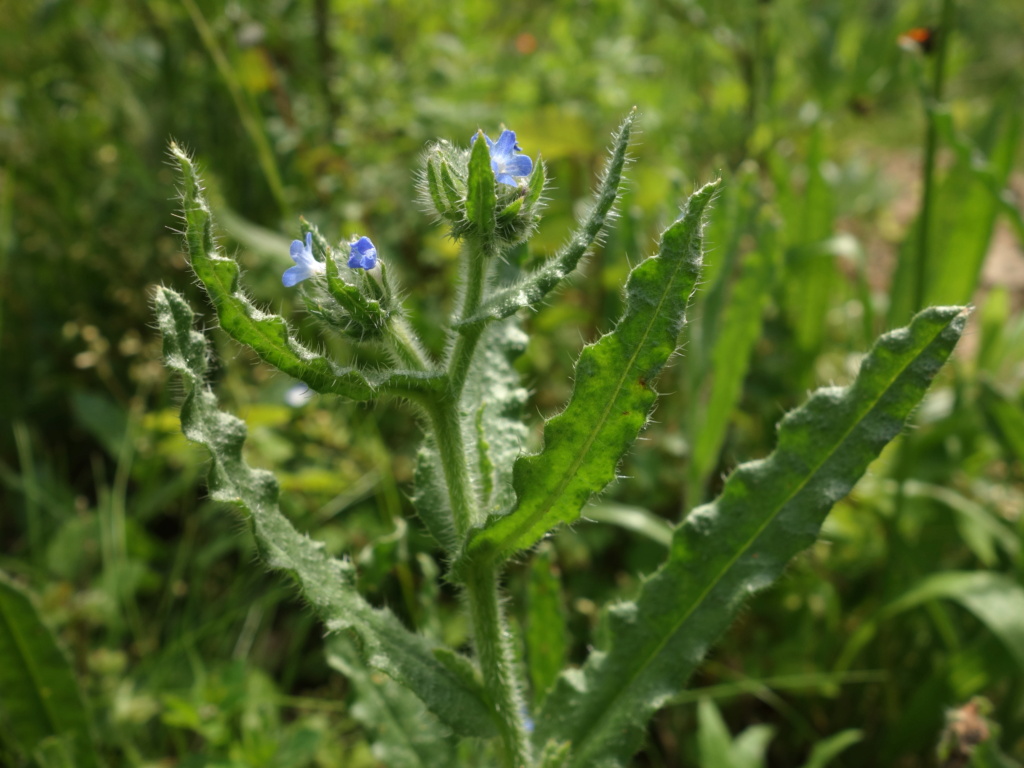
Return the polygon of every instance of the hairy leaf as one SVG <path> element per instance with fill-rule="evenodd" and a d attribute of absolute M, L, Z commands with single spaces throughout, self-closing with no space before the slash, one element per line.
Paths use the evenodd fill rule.
<path fill-rule="evenodd" d="M 639 744 L 648 718 L 682 687 L 710 646 L 733 619 L 746 597 L 772 584 L 790 559 L 813 542 L 830 507 L 846 494 L 890 439 L 896 435 L 963 333 L 968 311 L 958 307 L 939 307 L 921 312 L 909 327 L 883 335 L 865 359 L 855 382 L 847 388 L 823 388 L 780 422 L 777 448 L 768 458 L 741 465 L 729 477 L 718 500 L 694 510 L 676 530 L 668 561 L 645 582 L 636 601 L 613 606 L 607 613 L 609 648 L 593 652 L 582 669 L 564 673 L 537 718 L 536 743 L 541 744 L 551 738 L 573 742 L 572 766 L 623 766 Z"/>
<path fill-rule="evenodd" d="M 476 313 L 457 324 L 463 330 L 493 320 L 505 318 L 522 308 L 537 306 L 549 292 L 574 271 L 604 230 L 618 195 L 630 137 L 636 114 L 635 109 L 626 117 L 615 137 L 610 160 L 599 185 L 596 200 L 585 219 L 558 253 L 538 268 L 513 284 L 496 290 L 489 295 Z M 528 196 L 534 201 L 539 195 L 543 180 L 541 175 L 539 186 L 532 183 Z"/>
<path fill-rule="evenodd" d="M 5 739 L 25 754 L 31 754 L 45 739 L 61 739 L 77 767 L 88 768 L 99 764 L 90 728 L 90 720 L 74 672 L 50 629 L 46 626 L 26 593 L 0 574 L 0 719 Z"/>
<path fill-rule="evenodd" d="M 450 499 L 445 481 L 440 457 L 432 439 L 428 438 L 420 447 L 417 453 L 414 471 L 414 479 L 415 491 L 412 498 L 415 511 L 429 532 L 448 554 L 452 554 L 458 549 L 458 539 L 453 525 Z"/>
<path fill-rule="evenodd" d="M 466 681 L 436 659 L 429 641 L 406 630 L 390 611 L 373 608 L 358 594 L 354 582 L 355 573 L 352 563 L 331 558 L 324 551 L 323 544 L 297 532 L 278 507 L 279 486 L 271 472 L 250 468 L 241 455 L 247 431 L 243 421 L 218 409 L 215 395 L 203 384 L 207 363 L 207 345 L 202 335 L 192 329 L 194 315 L 182 296 L 161 287 L 154 296 L 157 319 L 163 338 L 166 364 L 183 378 L 186 392 L 181 411 L 182 430 L 189 439 L 202 444 L 211 452 L 210 489 L 212 498 L 239 507 L 249 516 L 261 554 L 269 567 L 288 572 L 297 581 L 302 593 L 331 631 L 347 630 L 357 637 L 368 666 L 384 673 L 411 689 L 446 725 L 462 735 L 485 736 L 497 732 L 479 691 L 466 686 Z"/>
<path fill-rule="evenodd" d="M 521 453 L 528 431 L 522 419 L 528 393 L 521 385 L 519 375 L 512 363 L 525 349 L 528 339 L 513 317 L 486 328 L 479 344 L 468 374 L 461 401 L 467 445 L 475 446 L 480 508 L 489 511 L 507 509 L 515 500 L 512 484 L 512 465 Z"/>
<path fill-rule="evenodd" d="M 489 149 L 482 132 L 478 132 L 477 139 L 473 144 L 469 158 L 466 209 L 467 218 L 475 228 L 477 235 L 486 240 L 492 235 L 495 227 L 495 210 L 496 198 L 494 173 L 492 169 Z"/>
<path fill-rule="evenodd" d="M 367 669 L 350 639 L 343 636 L 333 636 L 327 640 L 327 660 L 329 665 L 343 674 L 356 689 L 357 701 L 350 711 L 371 732 L 374 758 L 389 768 L 449 768 L 456 764 L 454 746 L 449 733 L 408 690 L 387 679 L 374 679 L 374 675 Z"/>
<path fill-rule="evenodd" d="M 519 502 L 510 514 L 491 517 L 486 526 L 472 533 L 463 559 L 500 560 L 534 544 L 556 525 L 576 520 L 585 502 L 615 478 L 615 467 L 645 425 L 657 396 L 653 385 L 657 375 L 676 349 L 688 302 L 698 278 L 702 256 L 702 217 L 718 186 L 716 181 L 698 190 L 688 202 L 680 219 L 664 233 L 659 255 L 641 262 L 630 274 L 626 289 L 626 309 L 615 330 L 583 350 L 576 365 L 574 393 L 567 409 L 545 423 L 543 452 L 516 460 L 512 481 Z"/>
<path fill-rule="evenodd" d="M 242 291 L 239 284 L 239 267 L 235 261 L 220 254 L 214 239 L 212 216 L 193 162 L 177 145 L 171 144 L 171 153 L 181 168 L 183 181 L 183 213 L 186 225 L 185 237 L 191 265 L 209 295 L 224 330 L 236 340 L 252 348 L 265 362 L 303 382 L 316 392 L 341 395 L 356 400 L 368 400 L 384 392 L 414 398 L 424 391 L 442 388 L 441 377 L 410 371 L 364 372 L 354 368 L 343 368 L 327 358 L 310 350 L 300 343 L 283 318 L 259 310 Z"/>
<path fill-rule="evenodd" d="M 526 647 L 528 670 L 535 705 L 539 706 L 564 665 L 568 654 L 567 619 L 562 603 L 561 582 L 557 572 L 550 545 L 542 546 L 531 563 L 527 591 L 527 618 L 524 636 Z"/>

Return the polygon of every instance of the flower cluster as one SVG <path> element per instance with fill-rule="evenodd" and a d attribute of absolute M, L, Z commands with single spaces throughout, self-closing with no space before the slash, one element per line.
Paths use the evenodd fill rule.
<path fill-rule="evenodd" d="M 290 255 L 296 265 L 286 270 L 282 276 L 282 282 L 284 286 L 291 287 L 308 278 L 326 273 L 326 265 L 314 257 L 312 246 L 312 233 L 307 232 L 305 241 L 295 240 L 291 242 Z M 363 236 L 351 243 L 348 266 L 353 269 L 373 270 L 377 263 L 377 251 L 371 240 L 367 237 Z"/>

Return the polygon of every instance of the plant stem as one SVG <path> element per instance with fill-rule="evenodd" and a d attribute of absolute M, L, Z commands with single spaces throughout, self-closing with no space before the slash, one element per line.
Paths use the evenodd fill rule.
<path fill-rule="evenodd" d="M 504 748 L 504 763 L 509 768 L 528 768 L 533 765 L 532 748 L 524 723 L 524 706 L 508 626 L 500 606 L 496 571 L 493 566 L 483 564 L 479 567 L 470 567 L 466 585 L 466 593 L 473 630 L 474 643 L 484 680 L 485 688 L 493 704 Z"/>
<path fill-rule="evenodd" d="M 388 338 L 393 354 L 404 364 L 417 371 L 430 371 L 432 367 L 423 350 L 414 331 L 404 316 L 393 317 L 389 325 L 389 334 Z"/>
<path fill-rule="evenodd" d="M 470 476 L 457 402 L 447 398 L 442 402 L 436 402 L 428 405 L 428 412 L 443 470 L 449 497 L 455 531 L 459 542 L 463 541 L 468 531 L 475 521 L 476 506 L 472 497 Z"/>
<path fill-rule="evenodd" d="M 952 32 L 954 13 L 954 0 L 943 0 L 940 22 L 938 28 L 932 86 L 930 93 L 926 95 L 926 116 L 927 122 L 922 180 L 923 190 L 922 204 L 918 232 L 918 241 L 914 287 L 913 312 L 923 310 L 927 295 L 927 284 L 929 272 L 931 227 L 934 211 L 935 182 L 934 178 L 938 145 L 938 119 L 936 114 L 942 103 L 944 88 L 948 45 Z"/>
<path fill-rule="evenodd" d="M 504 765 L 508 768 L 528 768 L 533 765 L 532 748 L 524 723 L 524 707 L 509 628 L 500 606 L 497 567 L 487 563 L 472 563 L 467 568 L 465 578 L 465 594 L 476 654 L 504 748 Z M 477 523 L 478 507 L 470 482 L 469 459 L 463 435 L 460 408 L 461 395 L 477 344 L 482 334 L 482 326 L 458 335 L 448 358 L 449 386 L 443 398 L 429 405 L 428 411 L 445 477 L 456 535 L 460 543 L 465 541 L 471 527 Z M 490 256 L 484 243 L 468 251 L 468 279 L 460 313 L 463 318 L 471 316 L 481 303 Z"/>
<path fill-rule="evenodd" d="M 452 393 L 456 399 L 460 397 L 476 346 L 485 326 L 484 324 L 477 324 L 458 334 L 449 361 L 448 367 Z M 463 320 L 472 316 L 480 306 L 482 300 L 487 266 L 491 260 L 485 243 L 468 254 L 469 274 L 465 295 L 460 313 Z"/>

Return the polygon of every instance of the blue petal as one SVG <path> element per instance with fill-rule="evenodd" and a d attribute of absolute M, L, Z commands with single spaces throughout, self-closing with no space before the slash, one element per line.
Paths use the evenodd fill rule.
<path fill-rule="evenodd" d="M 504 130 L 492 149 L 492 156 L 506 157 L 510 157 L 517 147 L 516 140 L 516 134 L 512 131 Z"/>
<path fill-rule="evenodd" d="M 529 176 L 533 168 L 533 163 L 531 158 L 526 155 L 516 155 L 507 162 L 504 169 L 507 174 L 519 177 Z"/>
<path fill-rule="evenodd" d="M 286 270 L 282 276 L 282 282 L 285 287 L 292 287 L 306 278 L 310 277 L 309 271 L 301 266 L 295 266 Z"/>
<path fill-rule="evenodd" d="M 298 262 L 305 249 L 301 240 L 293 240 L 290 249 L 290 255 L 294 261 Z"/>
<path fill-rule="evenodd" d="M 496 182 L 502 184 L 513 186 L 519 186 L 515 180 L 512 176 L 506 173 L 502 173 L 500 174 L 496 174 Z"/>
<path fill-rule="evenodd" d="M 369 270 L 375 268 L 377 261 L 377 251 L 371 240 L 364 236 L 351 245 L 350 256 L 348 263 L 349 267 L 355 269 L 362 269 Z"/>
<path fill-rule="evenodd" d="M 307 231 L 305 239 L 305 249 L 312 254 L 312 233 Z"/>

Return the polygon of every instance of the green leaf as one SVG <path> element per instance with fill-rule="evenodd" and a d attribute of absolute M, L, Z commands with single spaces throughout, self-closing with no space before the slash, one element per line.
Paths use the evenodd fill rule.
<path fill-rule="evenodd" d="M 886 444 L 896 435 L 963 333 L 968 311 L 958 307 L 939 307 L 921 312 L 909 327 L 883 335 L 865 359 L 855 383 L 845 388 L 830 387 L 819 390 L 801 407 L 787 415 L 779 425 L 777 449 L 767 458 L 741 465 L 729 477 L 718 500 L 692 511 L 676 530 L 669 559 L 653 576 L 646 580 L 636 601 L 613 606 L 606 614 L 609 647 L 592 653 L 583 668 L 562 675 L 537 718 L 536 743 L 552 738 L 574 743 L 572 766 L 623 766 L 639 744 L 647 719 L 679 690 L 711 645 L 732 620 L 747 597 L 773 583 L 790 559 L 813 542 L 830 507 L 845 495 Z"/>
<path fill-rule="evenodd" d="M 565 612 L 562 605 L 561 582 L 558 576 L 551 546 L 542 546 L 535 555 L 530 565 L 529 580 L 527 586 L 527 618 L 525 630 L 526 651 L 529 676 L 532 687 L 534 706 L 540 707 L 548 690 L 563 668 L 568 652 L 568 643 Z"/>
<path fill-rule="evenodd" d="M 417 453 L 414 471 L 414 483 L 415 489 L 412 499 L 415 511 L 429 532 L 448 554 L 453 554 L 458 547 L 459 542 L 453 525 L 450 500 L 445 482 L 441 460 L 432 439 L 428 437 Z"/>
<path fill-rule="evenodd" d="M 864 739 L 864 733 L 859 729 L 847 729 L 818 741 L 814 746 L 808 759 L 802 768 L 825 768 L 831 761 L 848 748 Z"/>
<path fill-rule="evenodd" d="M 217 312 L 221 327 L 235 340 L 252 348 L 265 362 L 303 382 L 316 392 L 341 395 L 356 400 L 367 400 L 385 393 L 415 398 L 429 390 L 440 390 L 443 378 L 413 371 L 364 372 L 354 368 L 344 368 L 303 346 L 283 318 L 258 310 L 239 287 L 239 266 L 234 260 L 220 255 L 214 239 L 212 219 L 208 203 L 202 193 L 201 183 L 192 161 L 177 145 L 171 144 L 171 153 L 181 168 L 183 181 L 183 213 L 186 224 L 185 237 L 192 268 L 204 286 Z"/>
<path fill-rule="evenodd" d="M 388 679 L 374 679 L 374 675 L 367 669 L 350 639 L 343 636 L 333 636 L 327 640 L 327 661 L 330 666 L 344 675 L 355 689 L 357 701 L 351 710 L 353 716 L 373 734 L 372 752 L 379 763 L 390 768 L 449 768 L 456 764 L 454 747 L 449 732 L 430 713 L 425 711 L 422 703 L 407 690 Z"/>
<path fill-rule="evenodd" d="M 625 119 L 616 134 L 610 160 L 599 185 L 596 199 L 587 216 L 562 249 L 537 269 L 511 285 L 498 289 L 487 296 L 477 312 L 456 324 L 461 331 L 492 320 L 506 318 L 522 308 L 538 306 L 545 296 L 574 271 L 604 230 L 618 195 L 632 127 L 637 115 L 635 109 Z M 532 177 L 528 196 L 532 202 L 540 195 L 544 180 L 542 174 L 535 183 Z"/>
<path fill-rule="evenodd" d="M 993 434 L 997 437 L 1008 455 L 1024 465 L 1024 408 L 1006 396 L 987 380 L 982 380 L 979 395 L 979 403 Z"/>
<path fill-rule="evenodd" d="M 698 705 L 698 747 L 701 768 L 763 768 L 768 745 L 774 735 L 774 728 L 763 725 L 749 727 L 733 739 L 716 705 L 709 699 L 701 699 Z"/>
<path fill-rule="evenodd" d="M 812 134 L 807 160 L 805 185 L 797 191 L 789 187 L 784 194 L 780 188 L 780 200 L 785 201 L 786 273 L 782 283 L 786 295 L 785 308 L 800 350 L 816 355 L 821 347 L 827 326 L 826 316 L 833 303 L 839 274 L 836 268 L 834 254 L 825 246 L 834 233 L 836 198 L 834 187 L 825 176 L 825 165 L 829 162 L 825 145 L 825 127 L 819 122 Z M 790 163 L 784 163 L 785 172 L 790 173 Z"/>
<path fill-rule="evenodd" d="M 733 412 L 740 399 L 753 348 L 761 332 L 763 310 L 770 291 L 772 266 L 767 253 L 755 251 L 744 256 L 742 268 L 729 293 L 712 349 L 704 351 L 709 358 L 709 367 L 700 385 L 701 394 L 693 399 L 689 415 L 687 433 L 692 436 L 692 446 L 688 471 L 687 489 L 692 498 L 698 502 L 703 500 L 703 490 L 709 476 L 717 465 Z"/>
<path fill-rule="evenodd" d="M 466 204 L 467 219 L 473 224 L 478 235 L 486 240 L 494 233 L 496 197 L 495 192 L 495 178 L 491 163 L 489 147 L 482 131 L 478 131 L 477 138 L 471 150 L 468 171 L 468 186 Z"/>
<path fill-rule="evenodd" d="M 485 736 L 497 732 L 479 690 L 468 688 L 465 681 L 436 659 L 431 645 L 425 638 L 407 631 L 390 611 L 373 608 L 360 596 L 354 584 L 355 570 L 351 562 L 334 559 L 325 553 L 323 544 L 297 532 L 278 507 L 279 486 L 271 472 L 250 468 L 241 456 L 247 432 L 244 422 L 218 409 L 215 395 L 204 385 L 208 349 L 204 337 L 192 329 L 193 313 L 183 298 L 171 290 L 159 287 L 155 296 L 155 311 L 163 337 L 166 365 L 182 376 L 186 391 L 181 410 L 182 430 L 190 440 L 205 445 L 213 459 L 208 480 L 212 499 L 237 506 L 249 516 L 262 557 L 270 568 L 288 572 L 300 586 L 303 595 L 331 631 L 349 631 L 356 636 L 367 664 L 411 689 L 446 725 L 462 735 Z"/>
<path fill-rule="evenodd" d="M 521 386 L 519 374 L 513 366 L 513 361 L 525 350 L 528 338 L 513 317 L 501 323 L 492 324 L 484 332 L 469 370 L 460 406 L 464 415 L 464 433 L 475 436 L 472 443 L 476 448 L 477 483 L 480 508 L 491 512 L 509 508 L 515 498 L 512 486 L 512 468 L 515 460 L 522 452 L 528 431 L 523 421 L 523 412 L 529 393 Z"/>
<path fill-rule="evenodd" d="M 697 745 L 700 758 L 700 763 L 703 768 L 737 768 L 732 759 L 732 740 L 731 735 L 718 709 L 710 699 L 702 699 L 698 704 L 698 722 Z"/>
<path fill-rule="evenodd" d="M 1021 123 L 1016 103 L 994 109 L 975 142 L 955 129 L 950 114 L 935 111 L 931 116 L 940 135 L 954 151 L 955 160 L 943 179 L 935 181 L 934 203 L 929 234 L 929 271 L 924 300 L 957 303 L 968 301 L 975 291 L 994 228 L 995 218 L 1000 211 L 1007 212 L 1003 193 L 1020 139 Z M 889 324 L 903 323 L 913 310 L 916 263 L 923 256 L 918 253 L 921 220 L 919 215 L 908 231 L 899 251 L 897 265 L 890 291 Z M 1019 227 L 1019 211 L 1008 211 L 1011 223 Z"/>
<path fill-rule="evenodd" d="M 643 508 L 603 500 L 586 507 L 583 513 L 586 519 L 599 523 L 610 524 L 641 535 L 667 548 L 671 546 L 673 528 L 666 520 Z"/>
<path fill-rule="evenodd" d="M 933 574 L 923 580 L 883 609 L 882 615 L 886 618 L 937 599 L 947 599 L 958 603 L 973 614 L 1003 643 L 1010 655 L 1024 673 L 1024 588 L 1010 577 L 989 571 L 970 572 L 946 572 Z"/>
<path fill-rule="evenodd" d="M 538 454 L 519 458 L 514 465 L 513 484 L 518 501 L 511 514 L 491 517 L 485 526 L 472 532 L 463 559 L 497 562 L 533 545 L 557 524 L 575 521 L 585 503 L 615 478 L 616 466 L 646 423 L 657 396 L 653 381 L 676 349 L 679 333 L 684 323 L 686 307 L 699 275 L 702 256 L 701 230 L 704 213 L 719 184 L 715 181 L 698 190 L 687 203 L 681 218 L 664 233 L 659 255 L 641 262 L 630 274 L 626 288 L 626 309 L 615 330 L 583 350 L 576 365 L 574 393 L 567 409 L 546 423 L 544 433 L 545 448 Z"/>
<path fill-rule="evenodd" d="M 957 154 L 957 160 L 940 190 L 938 225 L 942 227 L 935 241 L 936 257 L 933 261 L 925 302 L 932 304 L 967 303 L 974 295 L 993 234 L 996 219 L 1003 206 L 1003 194 L 1020 144 L 1022 124 L 1018 103 L 995 110 L 981 137 L 980 148 L 956 132 L 950 113 L 936 113 L 935 118 L 939 129 Z"/>
<path fill-rule="evenodd" d="M 0 574 L 0 723 L 3 727 L 4 741 L 25 754 L 32 754 L 44 740 L 60 740 L 78 768 L 88 768 L 99 764 L 90 728 L 91 724 L 74 672 L 52 633 L 42 620 L 25 591 Z"/>

